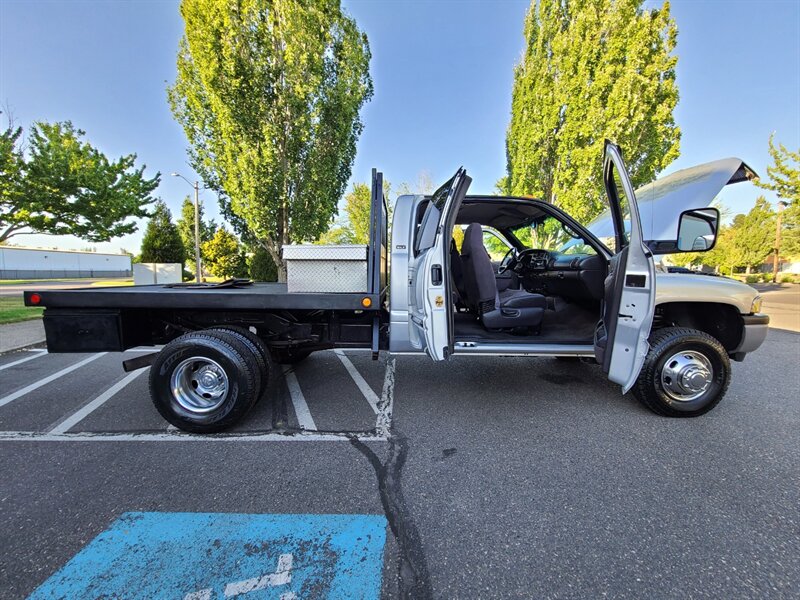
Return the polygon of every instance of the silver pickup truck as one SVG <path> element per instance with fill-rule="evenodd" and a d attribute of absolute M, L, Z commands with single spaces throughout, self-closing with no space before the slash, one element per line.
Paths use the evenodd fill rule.
<path fill-rule="evenodd" d="M 293 291 L 292 286 L 233 281 L 220 285 L 193 285 L 25 292 L 27 305 L 43 306 L 48 345 L 51 352 L 121 351 L 136 346 L 165 344 L 162 349 L 123 363 L 127 370 L 151 365 L 150 390 L 155 406 L 171 424 L 190 432 L 219 432 L 240 420 L 266 391 L 270 361 L 294 363 L 321 349 L 356 347 L 399 354 L 424 353 L 435 361 L 482 356 L 546 356 L 574 360 L 583 357 L 595 360 L 609 378 L 661 416 L 692 417 L 706 413 L 723 398 L 731 378 L 730 360 L 740 361 L 764 342 L 769 322 L 755 289 L 730 279 L 694 274 L 670 274 L 656 268 L 657 255 L 711 250 L 716 242 L 720 213 L 709 205 L 725 185 L 751 180 L 756 175 L 741 159 L 731 158 L 680 171 L 634 191 L 619 148 L 608 142 L 602 167 L 607 210 L 586 226 L 551 204 L 530 198 L 466 195 L 471 180 L 463 168 L 430 196 L 406 195 L 396 200 L 390 232 L 382 175 L 373 170 L 370 243 L 364 250 L 363 287 L 347 291 L 324 291 L 324 264 L 312 271 L 319 290 Z M 334 268 L 328 275 L 335 278 L 345 272 Z"/>

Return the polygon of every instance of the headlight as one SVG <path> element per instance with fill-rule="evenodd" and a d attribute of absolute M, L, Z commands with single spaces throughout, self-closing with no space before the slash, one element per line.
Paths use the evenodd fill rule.
<path fill-rule="evenodd" d="M 751 313 L 760 313 L 762 308 L 762 304 L 763 300 L 761 296 L 756 296 L 753 300 L 751 306 Z"/>

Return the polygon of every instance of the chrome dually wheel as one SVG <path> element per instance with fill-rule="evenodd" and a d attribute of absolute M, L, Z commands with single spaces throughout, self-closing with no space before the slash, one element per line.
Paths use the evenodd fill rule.
<path fill-rule="evenodd" d="M 171 424 L 185 431 L 196 433 L 211 433 L 225 430 L 240 421 L 253 406 L 260 392 L 261 368 L 253 349 L 234 332 L 219 330 L 206 330 L 186 333 L 165 345 L 152 364 L 150 374 L 150 387 L 151 397 L 157 410 Z"/>
<path fill-rule="evenodd" d="M 714 370 L 709 359 L 702 353 L 692 350 L 686 350 L 675 354 L 667 358 L 662 368 L 661 379 L 665 393 L 675 400 L 682 402 L 690 401 L 699 397 L 707 391 L 712 383 Z"/>
<path fill-rule="evenodd" d="M 214 360 L 204 357 L 191 357 L 182 361 L 174 370 L 171 377 L 171 387 L 173 396 L 180 406 L 189 411 L 199 413 L 208 413 L 219 407 L 224 401 L 229 389 L 229 382 L 228 377 L 223 368 Z"/>
<path fill-rule="evenodd" d="M 650 338 L 650 348 L 641 371 L 632 391 L 643 404 L 658 414 L 670 417 L 695 417 L 707 413 L 723 398 L 730 382 L 731 375 L 730 362 L 727 352 L 719 340 L 705 332 L 685 327 L 667 327 L 655 331 Z"/>

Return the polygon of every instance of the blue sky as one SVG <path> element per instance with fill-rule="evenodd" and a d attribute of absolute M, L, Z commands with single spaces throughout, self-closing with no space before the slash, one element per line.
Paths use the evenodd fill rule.
<path fill-rule="evenodd" d="M 472 191 L 490 193 L 505 167 L 504 138 L 509 116 L 513 68 L 523 49 L 522 26 L 529 1 L 399 1 L 351 0 L 343 3 L 369 37 L 373 58 L 371 66 L 376 95 L 362 112 L 365 125 L 353 171 L 353 181 L 368 181 L 370 168 L 377 165 L 393 183 L 414 182 L 423 169 L 437 182 L 446 180 L 462 163 L 473 177 Z M 74 1 L 0 0 L 0 101 L 25 128 L 34 120 L 69 120 L 87 132 L 87 139 L 112 157 L 135 152 L 150 174 L 160 170 L 164 178 L 157 192 L 176 213 L 182 199 L 191 189 L 184 181 L 168 176 L 174 170 L 194 179 L 185 157 L 186 138 L 169 111 L 164 90 L 175 74 L 175 54 L 183 26 L 176 1 Z M 768 135 L 773 131 L 786 146 L 800 148 L 800 1 L 677 0 L 671 6 L 678 28 L 678 77 L 681 99 L 675 117 L 683 132 L 680 158 L 664 173 L 724 156 L 740 156 L 760 173 L 766 175 Z M 750 184 L 741 184 L 724 191 L 722 200 L 736 211 L 747 211 L 760 191 Z M 80 248 L 91 244 L 70 237 L 22 236 L 11 240 L 18 244 Z M 121 247 L 137 252 L 142 232 L 95 246 L 99 251 L 115 251 Z M 217 213 L 215 196 L 205 191 L 206 211 L 213 217 Z"/>

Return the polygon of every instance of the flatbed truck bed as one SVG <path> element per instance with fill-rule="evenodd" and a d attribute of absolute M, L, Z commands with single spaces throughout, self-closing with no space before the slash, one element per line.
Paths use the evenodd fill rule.
<path fill-rule="evenodd" d="M 189 333 L 223 329 L 251 337 L 250 343 L 258 346 L 261 353 L 269 352 L 280 362 L 290 362 L 317 350 L 333 348 L 370 348 L 376 358 L 379 351 L 388 348 L 387 274 L 388 268 L 388 205 L 384 195 L 382 174 L 373 169 L 370 228 L 364 289 L 358 292 L 290 292 L 286 283 L 255 283 L 248 280 L 232 280 L 219 284 L 170 284 L 25 291 L 25 305 L 46 307 L 43 316 L 49 352 L 123 351 L 133 347 L 163 345 Z"/>
<path fill-rule="evenodd" d="M 233 287 L 176 286 L 167 284 L 161 285 L 96 287 L 59 290 L 25 291 L 25 303 L 32 306 L 41 305 L 49 309 L 68 308 L 136 309 L 215 310 L 379 310 L 381 295 L 372 293 L 289 293 L 285 283 L 253 283 L 248 285 Z M 31 302 L 32 295 L 38 295 L 39 302 Z"/>

